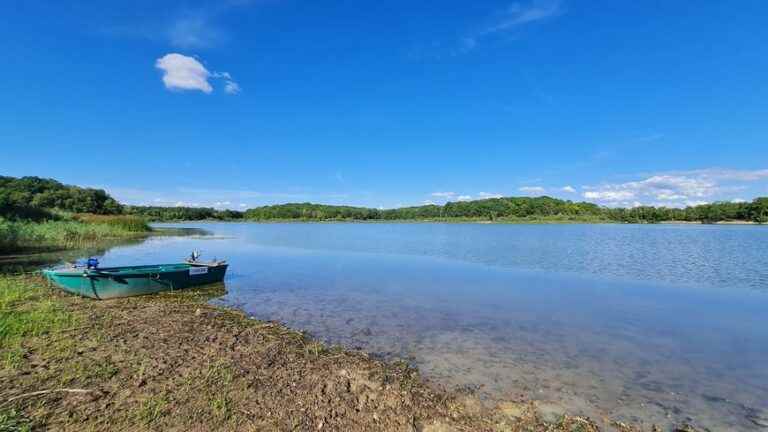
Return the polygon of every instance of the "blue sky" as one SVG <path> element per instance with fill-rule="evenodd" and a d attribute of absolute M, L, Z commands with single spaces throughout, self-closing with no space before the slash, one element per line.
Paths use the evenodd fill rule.
<path fill-rule="evenodd" d="M 170 205 L 183 204 L 241 208 L 272 203 L 306 201 L 387 207 L 504 195 L 546 195 L 613 206 L 647 204 L 675 206 L 719 200 L 748 200 L 768 193 L 768 2 L 585 0 L 389 2 L 313 2 L 298 0 L 67 2 L 24 0 L 0 4 L 0 44 L 7 60 L 1 70 L 0 175 L 53 177 L 67 183 L 105 188 L 125 203 Z"/>

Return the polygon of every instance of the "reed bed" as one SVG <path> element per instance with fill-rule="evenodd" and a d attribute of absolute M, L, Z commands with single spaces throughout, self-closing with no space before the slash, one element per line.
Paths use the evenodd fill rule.
<path fill-rule="evenodd" d="M 90 224 L 100 224 L 109 226 L 124 231 L 142 233 L 152 231 L 145 219 L 137 216 L 121 215 L 107 215 L 85 214 L 76 214 L 72 217 L 77 221 Z"/>
<path fill-rule="evenodd" d="M 111 239 L 133 237 L 152 231 L 144 219 L 128 216 L 76 215 L 70 220 L 38 222 L 22 221 L 9 221 L 0 219 L 0 254 L 13 252 L 26 249 L 69 248 L 93 245 Z"/>

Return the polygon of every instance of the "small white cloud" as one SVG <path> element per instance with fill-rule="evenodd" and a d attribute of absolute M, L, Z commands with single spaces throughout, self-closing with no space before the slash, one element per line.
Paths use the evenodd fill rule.
<path fill-rule="evenodd" d="M 544 188 L 539 186 L 524 186 L 517 189 L 521 192 L 531 194 L 542 193 L 546 192 Z"/>
<path fill-rule="evenodd" d="M 227 81 L 225 85 L 225 92 L 229 94 L 236 94 L 240 93 L 241 90 L 240 85 L 233 81 Z"/>
<path fill-rule="evenodd" d="M 687 199 L 687 196 L 678 194 L 665 192 L 661 192 L 656 195 L 656 199 L 668 201 L 676 200 Z"/>
<path fill-rule="evenodd" d="M 733 203 L 746 203 L 747 201 L 747 200 L 739 198 L 736 198 L 730 201 Z"/>
<path fill-rule="evenodd" d="M 694 201 L 688 200 L 690 201 L 686 201 L 685 204 L 687 206 L 694 207 L 696 206 L 710 204 L 708 203 L 710 202 L 701 200 L 695 201 Z"/>
<path fill-rule="evenodd" d="M 430 195 L 438 198 L 445 198 L 449 199 L 452 198 L 457 195 L 455 192 L 434 192 Z"/>
<path fill-rule="evenodd" d="M 436 205 L 436 203 L 434 201 L 430 200 L 426 200 L 421 203 L 424 205 Z"/>
<path fill-rule="evenodd" d="M 225 80 L 225 92 L 229 94 L 236 94 L 240 92 L 241 88 L 232 78 L 230 74 L 226 72 L 211 72 L 199 61 L 196 58 L 176 53 L 169 53 L 157 60 L 154 66 L 163 71 L 162 79 L 166 88 L 170 90 L 198 90 L 210 95 L 213 89 L 209 81 L 212 78 Z"/>
<path fill-rule="evenodd" d="M 563 187 L 562 186 L 561 191 L 569 193 L 574 193 L 577 191 L 572 186 L 568 185 L 567 185 Z"/>
<path fill-rule="evenodd" d="M 227 94 L 237 94 L 241 92 L 241 88 L 238 83 L 234 81 L 230 73 L 226 72 L 216 72 L 212 74 L 212 77 L 224 79 L 225 83 L 225 87 L 224 89 Z"/>
<path fill-rule="evenodd" d="M 500 198 L 503 196 L 503 195 L 496 193 L 483 192 L 479 192 L 478 195 L 481 199 Z"/>
<path fill-rule="evenodd" d="M 166 88 L 170 90 L 197 90 L 207 93 L 211 93 L 213 89 L 208 80 L 212 74 L 195 58 L 176 53 L 170 53 L 162 57 L 156 61 L 156 67 L 164 72 L 163 77 L 163 82 Z"/>
<path fill-rule="evenodd" d="M 468 201 L 472 199 L 473 198 L 469 195 L 461 195 L 456 198 L 457 201 Z"/>
<path fill-rule="evenodd" d="M 247 207 L 247 204 L 243 203 L 239 203 L 241 204 L 237 205 L 241 208 L 243 208 Z"/>
<path fill-rule="evenodd" d="M 178 201 L 173 205 L 176 207 L 200 207 L 200 204 L 198 203 L 190 202 Z"/>
<path fill-rule="evenodd" d="M 583 194 L 584 198 L 597 200 L 604 201 L 620 201 L 629 200 L 635 198 L 635 194 L 631 191 L 611 190 L 607 190 L 603 191 L 588 191 Z"/>

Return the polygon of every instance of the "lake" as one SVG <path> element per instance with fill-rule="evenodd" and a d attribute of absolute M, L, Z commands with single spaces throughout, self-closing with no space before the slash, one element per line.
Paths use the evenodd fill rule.
<path fill-rule="evenodd" d="M 111 248 L 102 256 L 102 266 L 177 261 L 199 248 L 206 258 L 226 258 L 232 265 L 225 281 L 227 294 L 213 302 L 239 308 L 256 318 L 281 321 L 327 342 L 413 362 L 426 377 L 440 385 L 472 389 L 487 402 L 531 397 L 552 409 L 635 422 L 650 421 L 663 425 L 693 419 L 695 424 L 715 430 L 765 430 L 768 413 L 768 227 L 691 225 L 545 225 L 386 223 L 185 223 L 161 226 L 199 227 L 211 232 L 211 236 L 153 237 L 140 244 Z"/>

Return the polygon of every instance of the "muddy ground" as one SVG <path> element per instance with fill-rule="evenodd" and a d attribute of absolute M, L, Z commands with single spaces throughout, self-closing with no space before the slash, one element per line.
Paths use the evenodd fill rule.
<path fill-rule="evenodd" d="M 589 419 L 561 414 L 554 418 L 526 401 L 511 401 L 485 408 L 471 393 L 443 389 L 422 379 L 416 371 L 404 363 L 386 363 L 360 353 L 322 345 L 308 337 L 279 324 L 249 319 L 238 312 L 205 305 L 212 289 L 106 301 L 77 298 L 51 288 L 50 295 L 79 317 L 77 326 L 24 341 L 24 359 L 19 365 L 0 371 L 0 411 L 9 430 L 133 430 L 200 431 L 224 430 L 261 431 L 325 430 L 334 431 L 596 431 L 598 426 Z M 654 430 L 650 425 L 642 429 L 615 423 L 612 428 L 621 431 Z"/>

